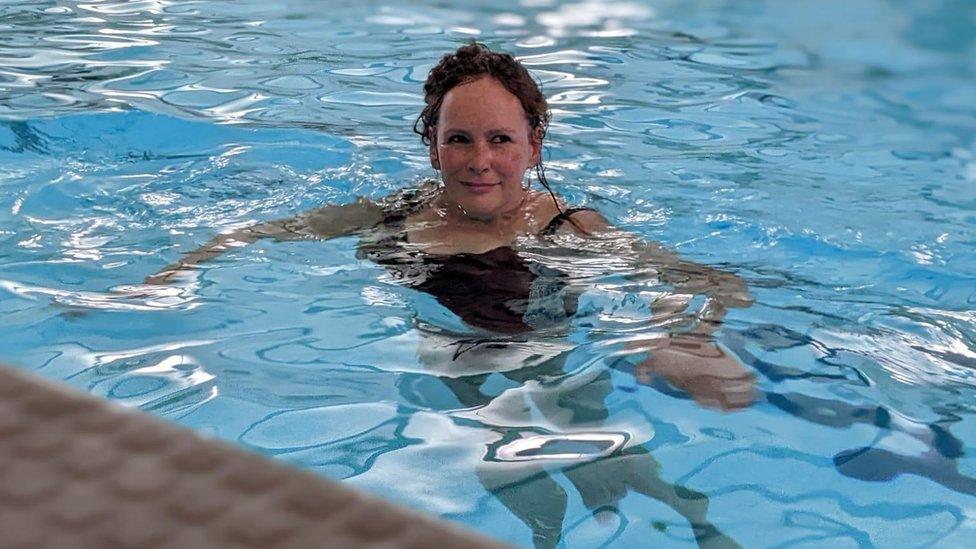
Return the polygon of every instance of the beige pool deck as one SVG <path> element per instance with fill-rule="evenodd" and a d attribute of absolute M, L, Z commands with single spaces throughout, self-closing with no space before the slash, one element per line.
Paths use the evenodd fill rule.
<path fill-rule="evenodd" d="M 93 548 L 308 548 L 331 547 L 421 548 L 491 548 L 503 545 L 454 525 L 372 497 L 306 471 L 299 470 L 217 441 L 204 439 L 189 430 L 165 422 L 150 415 L 86 395 L 8 367 L 0 366 L 0 549 Z"/>

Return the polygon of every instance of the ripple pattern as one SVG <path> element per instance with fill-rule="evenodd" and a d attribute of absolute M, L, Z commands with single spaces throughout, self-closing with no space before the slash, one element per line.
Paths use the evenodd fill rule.
<path fill-rule="evenodd" d="M 102 395 L 462 522 L 512 544 L 634 547 L 735 542 L 746 545 L 966 546 L 975 537 L 972 498 L 976 491 L 976 102 L 976 9 L 971 2 L 885 0 L 800 2 L 586 1 L 361 2 L 113 0 L 82 2 L 7 0 L 0 10 L 0 357 Z M 435 174 L 411 127 L 422 103 L 422 82 L 441 54 L 473 39 L 516 54 L 543 85 L 554 116 L 545 152 L 550 180 L 568 202 L 597 208 L 620 228 L 746 278 L 756 304 L 727 316 L 717 341 L 756 375 L 756 403 L 735 415 L 701 407 L 676 387 L 641 375 L 625 345 L 685 328 L 707 303 L 659 284 L 652 269 L 636 270 L 612 243 L 561 242 L 544 250 L 525 244 L 526 258 L 571 274 L 581 293 L 573 322 L 523 338 L 482 338 L 432 298 L 399 285 L 382 269 L 357 257 L 354 240 L 265 242 L 234 250 L 164 291 L 139 285 L 143 278 L 219 232 L 362 196 L 378 198 Z"/>

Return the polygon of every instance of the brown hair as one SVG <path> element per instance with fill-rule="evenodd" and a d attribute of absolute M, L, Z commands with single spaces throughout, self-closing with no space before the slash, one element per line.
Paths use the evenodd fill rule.
<path fill-rule="evenodd" d="M 470 82 L 484 76 L 489 76 L 494 78 L 519 100 L 526 114 L 530 127 L 544 137 L 549 125 L 550 115 L 547 102 L 538 85 L 523 65 L 510 54 L 494 52 L 484 45 L 476 42 L 472 42 L 459 48 L 453 53 L 445 54 L 437 65 L 432 68 L 424 85 L 424 94 L 425 106 L 414 125 L 414 131 L 419 134 L 425 145 L 430 145 L 431 133 L 437 123 L 441 106 L 445 95 L 457 85 Z"/>
<path fill-rule="evenodd" d="M 546 99 L 537 83 L 522 64 L 510 54 L 494 52 L 482 43 L 472 42 L 458 48 L 455 52 L 444 55 L 436 66 L 432 68 L 423 87 L 425 106 L 414 124 L 413 131 L 419 134 L 424 145 L 430 145 L 433 132 L 438 120 L 440 110 L 445 94 L 456 86 L 487 76 L 494 78 L 520 101 L 531 129 L 541 141 L 547 133 L 551 116 Z M 562 211 L 548 183 L 540 155 L 535 171 L 540 182 L 552 196 L 558 210 Z"/>

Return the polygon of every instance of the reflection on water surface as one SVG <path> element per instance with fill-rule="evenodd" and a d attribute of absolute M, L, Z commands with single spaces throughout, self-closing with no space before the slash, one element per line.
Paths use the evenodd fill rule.
<path fill-rule="evenodd" d="M 575 547 L 737 543 L 749 547 L 783 544 L 966 545 L 974 534 L 973 404 L 976 357 L 976 217 L 976 15 L 970 2 L 878 0 L 859 2 L 474 2 L 458 8 L 439 4 L 264 2 L 66 2 L 13 0 L 0 5 L 0 292 L 2 359 L 461 522 L 512 543 Z M 429 295 L 399 285 L 385 270 L 356 256 L 355 241 L 262 243 L 232 252 L 179 287 L 152 295 L 134 284 L 215 233 L 361 195 L 377 198 L 430 176 L 425 151 L 409 129 L 421 104 L 420 85 L 439 54 L 472 37 L 517 54 L 536 73 L 552 101 L 554 120 L 547 149 L 549 177 L 567 201 L 596 208 L 621 227 L 747 279 L 756 304 L 730 313 L 716 339 L 757 377 L 756 403 L 733 415 L 702 407 L 661 379 L 644 379 L 622 348 L 631 337 L 680 329 L 683 314 L 650 318 L 649 304 L 671 292 L 647 272 L 608 261 L 588 263 L 566 251 L 526 249 L 525 259 L 574 271 L 584 289 L 572 321 L 536 333 L 486 342 Z M 473 369 L 461 372 L 436 356 L 417 357 L 421 338 L 436 340 L 452 356 L 459 344 Z"/>

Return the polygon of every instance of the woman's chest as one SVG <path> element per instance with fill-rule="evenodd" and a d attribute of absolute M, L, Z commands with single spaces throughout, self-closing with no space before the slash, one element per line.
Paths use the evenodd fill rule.
<path fill-rule="evenodd" d="M 416 249 L 428 254 L 446 256 L 462 254 L 481 254 L 500 247 L 513 247 L 519 233 L 513 230 L 505 231 L 483 229 L 482 230 L 444 226 L 431 227 L 419 224 L 405 226 L 405 239 L 409 244 L 411 248 Z"/>

